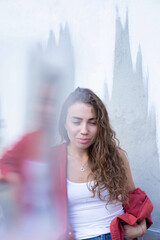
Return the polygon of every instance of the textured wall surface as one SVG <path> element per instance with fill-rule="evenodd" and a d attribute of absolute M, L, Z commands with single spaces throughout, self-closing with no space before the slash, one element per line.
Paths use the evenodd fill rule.
<path fill-rule="evenodd" d="M 156 115 L 153 107 L 148 113 L 148 76 L 144 79 L 142 65 L 142 55 L 140 45 L 137 54 L 136 65 L 136 69 L 133 70 L 130 48 L 130 44 L 128 24 L 128 17 L 126 17 L 126 22 L 124 28 L 119 17 L 117 14 L 116 23 L 116 36 L 115 43 L 114 66 L 113 84 L 111 101 L 107 96 L 107 89 L 105 89 L 106 93 L 106 104 L 109 111 L 112 125 L 117 134 L 117 138 L 120 140 L 120 144 L 123 149 L 127 151 L 129 160 L 131 167 L 135 185 L 145 191 L 150 198 L 154 206 L 152 216 L 154 224 L 153 225 L 153 231 L 148 233 L 148 236 L 152 234 L 155 230 L 160 231 L 160 209 L 159 205 L 160 193 L 160 172 L 158 150 L 156 138 Z"/>

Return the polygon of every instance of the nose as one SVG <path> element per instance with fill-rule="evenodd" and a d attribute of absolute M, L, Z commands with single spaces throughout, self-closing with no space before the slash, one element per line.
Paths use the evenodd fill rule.
<path fill-rule="evenodd" d="M 85 122 L 82 126 L 81 130 L 81 134 L 84 135 L 88 134 L 88 128 L 86 123 Z"/>

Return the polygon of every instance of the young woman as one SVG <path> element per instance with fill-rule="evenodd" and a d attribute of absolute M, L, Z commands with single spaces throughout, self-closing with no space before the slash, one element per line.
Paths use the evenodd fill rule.
<path fill-rule="evenodd" d="M 120 147 L 115 133 L 111 127 L 107 111 L 102 101 L 90 89 L 78 88 L 69 95 L 62 108 L 59 128 L 62 139 L 65 140 L 66 154 L 66 165 L 61 162 L 61 166 L 66 166 L 66 173 L 61 171 L 61 175 L 66 174 L 67 199 L 68 207 L 68 217 L 73 231 L 74 239 L 95 239 L 93 240 L 103 239 L 107 240 L 111 239 L 110 228 L 110 224 L 114 218 L 124 213 L 123 204 L 127 203 L 129 199 L 128 193 L 134 190 L 135 188 L 126 154 Z M 140 236 L 146 232 L 146 223 L 145 219 L 136 226 L 124 225 L 125 234 L 124 238 L 134 238 Z M 69 235 L 73 234 L 69 231 Z"/>

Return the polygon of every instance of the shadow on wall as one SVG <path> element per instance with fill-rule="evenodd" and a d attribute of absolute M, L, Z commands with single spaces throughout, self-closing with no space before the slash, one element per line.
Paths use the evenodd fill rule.
<path fill-rule="evenodd" d="M 153 222 L 153 227 L 158 231 L 160 237 L 160 210 L 159 206 L 160 196 L 160 169 L 158 152 L 156 138 L 156 118 L 153 106 L 148 115 L 148 83 L 149 75 L 144 79 L 142 68 L 142 55 L 140 45 L 138 50 L 136 62 L 136 69 L 134 72 L 133 70 L 130 46 L 128 23 L 128 14 L 127 12 L 125 26 L 123 29 L 120 18 L 117 12 L 116 23 L 116 35 L 115 42 L 114 65 L 112 96 L 111 100 L 109 100 L 107 87 L 105 87 L 105 102 L 107 106 L 111 120 L 112 125 L 116 132 L 122 148 L 127 151 L 135 184 L 137 186 L 141 187 L 147 194 L 150 198 L 154 206 L 154 210 L 152 214 Z"/>
<path fill-rule="evenodd" d="M 48 40 L 48 42 L 45 47 L 41 43 L 37 43 L 34 48 L 30 49 L 28 60 L 28 64 L 27 69 L 28 67 L 27 84 L 27 104 L 26 108 L 27 116 L 29 115 L 30 117 L 26 119 L 26 128 L 27 130 L 33 127 L 34 120 L 35 116 L 34 115 L 34 111 L 32 108 L 32 104 L 34 97 L 35 99 L 36 92 L 39 86 L 39 83 L 41 72 L 43 65 L 47 65 L 48 70 L 57 76 L 59 80 L 61 87 L 61 92 L 59 104 L 61 106 L 66 98 L 69 94 L 74 88 L 75 69 L 74 62 L 74 52 L 71 40 L 68 24 L 66 24 L 64 28 L 60 25 L 59 37 L 57 42 L 53 31 L 51 29 Z"/>

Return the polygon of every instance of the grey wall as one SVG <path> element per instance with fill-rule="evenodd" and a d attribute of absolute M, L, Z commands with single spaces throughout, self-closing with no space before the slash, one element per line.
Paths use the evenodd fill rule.
<path fill-rule="evenodd" d="M 156 118 L 153 106 L 148 113 L 148 88 L 149 72 L 147 77 L 144 78 L 142 66 L 143 56 L 140 45 L 137 53 L 136 68 L 137 69 L 133 70 L 130 48 L 130 42 L 128 24 L 128 18 L 126 15 L 126 22 L 124 27 L 122 26 L 120 17 L 119 17 L 117 12 L 116 23 L 116 30 L 114 60 L 114 65 L 113 84 L 111 101 L 109 100 L 107 88 L 105 84 L 105 100 L 109 113 L 113 129 L 116 131 L 118 139 L 120 140 L 121 147 L 127 151 L 130 164 L 135 184 L 138 187 L 145 191 L 150 198 L 154 206 L 153 215 L 152 213 L 153 222 L 152 231 L 160 231 L 160 209 L 159 205 L 160 199 L 160 171 L 159 160 L 156 137 Z"/>

